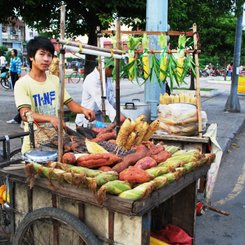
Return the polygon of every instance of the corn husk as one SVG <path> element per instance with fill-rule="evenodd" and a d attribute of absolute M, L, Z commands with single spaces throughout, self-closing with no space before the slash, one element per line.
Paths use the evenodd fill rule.
<path fill-rule="evenodd" d="M 155 182 L 152 181 L 148 182 L 141 184 L 134 188 L 133 189 L 122 192 L 119 196 L 121 198 L 131 200 L 138 200 L 143 199 L 149 196 L 150 194 L 154 189 L 154 183 Z"/>
<path fill-rule="evenodd" d="M 114 194 L 112 195 L 117 195 L 123 192 L 131 189 L 131 185 L 128 182 L 119 180 L 113 180 L 115 181 L 110 181 L 101 186 L 101 187 L 98 191 L 96 195 L 96 198 L 99 203 L 102 204 L 105 198 L 106 194 L 107 193 Z"/>

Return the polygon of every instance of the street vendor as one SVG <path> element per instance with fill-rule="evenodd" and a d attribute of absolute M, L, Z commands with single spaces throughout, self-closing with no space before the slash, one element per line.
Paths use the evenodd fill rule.
<path fill-rule="evenodd" d="M 101 93 L 102 95 L 101 89 L 102 83 L 100 77 L 100 71 L 97 65 L 91 73 L 87 75 L 83 83 L 82 98 L 81 105 L 95 112 L 96 121 L 103 122 L 104 120 L 102 110 L 102 98 Z M 106 116 L 109 118 L 110 122 L 116 121 L 115 120 L 116 115 L 115 102 L 114 87 L 112 81 L 112 77 L 113 63 L 110 64 L 112 65 L 108 65 L 105 69 L 106 83 L 106 93 L 105 91 L 106 97 L 104 98 L 105 112 Z M 85 115 L 77 114 L 75 121 L 77 126 L 87 126 L 88 122 L 84 116 Z M 122 114 L 120 114 L 120 121 L 122 122 L 127 118 Z"/>
<path fill-rule="evenodd" d="M 27 55 L 30 66 L 30 72 L 18 80 L 14 88 L 15 102 L 18 109 L 24 122 L 24 130 L 28 132 L 28 127 L 26 113 L 31 110 L 34 122 L 43 126 L 58 129 L 59 120 L 57 116 L 59 91 L 59 79 L 58 77 L 47 72 L 54 56 L 54 46 L 48 38 L 44 37 L 38 36 L 28 42 L 27 47 Z M 88 121 L 92 121 L 95 119 L 95 115 L 93 111 L 82 106 L 75 102 L 65 89 L 64 94 L 64 103 L 72 112 L 83 114 Z M 25 136 L 22 148 L 22 153 L 24 153 L 30 149 L 29 137 Z M 65 124 L 63 121 L 63 127 L 65 128 Z"/>

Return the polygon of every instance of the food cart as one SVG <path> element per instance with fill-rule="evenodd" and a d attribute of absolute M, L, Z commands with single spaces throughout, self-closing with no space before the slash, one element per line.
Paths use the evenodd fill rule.
<path fill-rule="evenodd" d="M 16 163 L 21 164 L 22 159 L 14 162 L 8 161 L 1 164 L 0 175 L 2 179 L 7 177 L 10 197 L 8 212 L 10 216 L 10 229 L 12 238 L 14 244 L 43 244 L 51 243 L 56 244 L 137 244 L 150 244 L 150 239 L 151 231 L 161 229 L 167 224 L 173 224 L 178 226 L 188 233 L 193 239 L 193 245 L 195 242 L 195 211 L 197 187 L 198 180 L 203 176 L 205 176 L 210 166 L 209 164 L 202 165 L 187 172 L 174 181 L 163 186 L 162 188 L 156 189 L 144 198 L 137 200 L 129 200 L 113 195 L 107 194 L 103 203 L 99 203 L 95 194 L 89 189 L 82 185 L 75 186 L 58 180 L 51 177 L 49 179 L 37 176 L 30 181 L 25 172 L 25 165 L 19 168 L 15 168 Z M 162 135 L 152 135 L 153 141 L 167 143 L 170 145 L 177 145 L 181 149 L 199 148 L 202 153 L 208 153 L 210 142 L 209 138 L 203 137 L 182 137 Z M 60 125 L 59 130 L 59 143 L 58 147 L 60 160 L 63 153 L 62 127 Z M 59 114 L 62 119 L 62 110 L 60 107 Z M 198 100 L 197 108 L 200 108 L 200 100 Z M 121 56 L 114 51 L 114 55 Z"/>

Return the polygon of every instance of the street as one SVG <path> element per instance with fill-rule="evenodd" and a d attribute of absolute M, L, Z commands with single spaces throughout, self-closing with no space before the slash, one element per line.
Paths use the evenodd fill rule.
<path fill-rule="evenodd" d="M 212 206 L 230 213 L 230 215 L 226 216 L 207 210 L 204 215 L 197 217 L 196 230 L 196 245 L 244 245 L 245 239 L 244 226 L 245 228 L 245 191 L 244 187 L 245 181 L 245 153 L 244 149 L 245 141 L 245 128 L 243 127 L 242 131 L 236 136 L 229 149 L 224 155 L 212 198 Z"/>

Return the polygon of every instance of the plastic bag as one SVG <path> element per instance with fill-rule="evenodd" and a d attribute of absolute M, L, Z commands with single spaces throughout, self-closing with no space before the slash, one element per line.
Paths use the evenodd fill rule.
<path fill-rule="evenodd" d="M 160 122 L 159 129 L 160 130 L 156 133 L 163 133 L 168 134 L 179 135 L 192 136 L 197 134 L 198 132 L 198 122 L 197 111 L 196 106 L 192 104 L 182 103 L 172 103 L 174 104 L 169 104 L 167 105 L 163 104 L 158 106 L 158 118 Z M 205 110 L 201 112 L 202 116 L 202 128 L 204 132 L 206 130 L 207 116 Z"/>
<path fill-rule="evenodd" d="M 162 241 L 166 242 L 170 244 L 191 245 L 192 245 L 192 242 L 193 238 L 187 234 L 184 230 L 177 226 L 175 225 L 169 224 L 165 226 L 165 228 L 159 231 L 157 231 L 151 232 L 151 236 L 152 236 Z"/>

